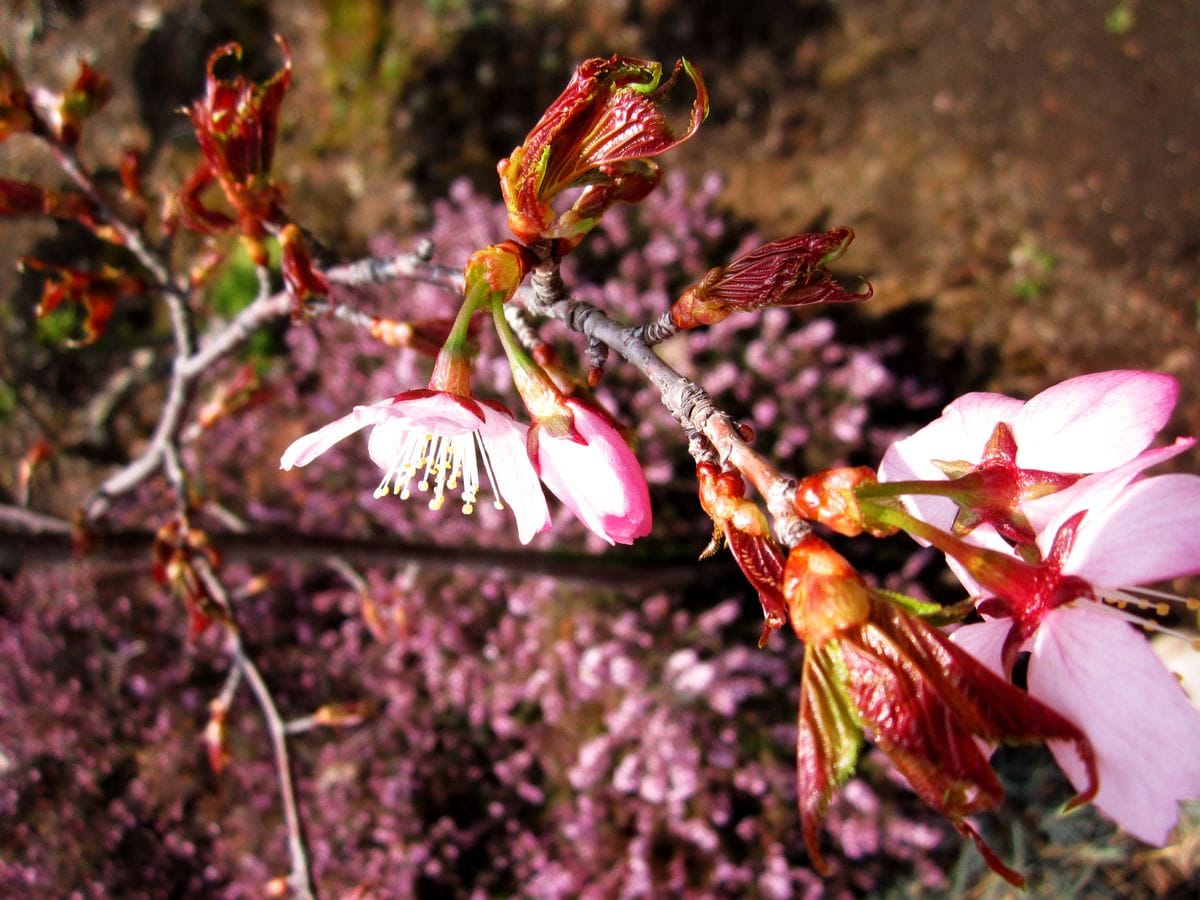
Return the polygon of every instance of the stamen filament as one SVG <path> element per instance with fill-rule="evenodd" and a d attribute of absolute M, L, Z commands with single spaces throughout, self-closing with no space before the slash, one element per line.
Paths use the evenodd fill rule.
<path fill-rule="evenodd" d="M 454 492 L 461 487 L 462 513 L 468 515 L 473 512 L 481 485 L 478 457 L 482 456 L 485 474 L 495 493 L 496 480 L 486 445 L 477 430 L 453 434 L 427 432 L 422 428 L 413 428 L 403 433 L 393 460 L 373 494 L 376 499 L 381 499 L 391 492 L 406 500 L 411 496 L 414 479 L 419 478 L 414 489 L 432 493 L 427 506 L 435 511 L 444 505 L 446 492 Z M 495 502 L 496 509 L 505 508 L 497 492 Z"/>

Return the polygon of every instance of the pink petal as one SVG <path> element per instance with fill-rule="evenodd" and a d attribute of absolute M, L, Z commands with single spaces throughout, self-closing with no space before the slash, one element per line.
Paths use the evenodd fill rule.
<path fill-rule="evenodd" d="M 1095 749 L 1101 781 L 1095 805 L 1131 834 L 1150 844 L 1164 845 L 1178 818 L 1178 802 L 1200 796 L 1200 714 L 1152 651 L 1147 640 L 1122 621 L 1099 610 L 1083 607 L 1063 607 L 1048 614 L 1035 636 L 1028 676 L 1030 693 L 1071 720 L 1085 732 Z M 1070 745 L 1053 742 L 1049 745 L 1064 773 L 1079 790 L 1086 785 L 1085 769 Z"/>
<path fill-rule="evenodd" d="M 1048 538 L 1046 547 L 1060 524 L 1080 509 L 1104 509 L 1142 472 L 1193 447 L 1196 443 L 1195 438 L 1179 438 L 1171 445 L 1144 451 L 1132 460 L 1112 470 L 1087 476 L 1068 488 L 1035 500 L 1025 502 L 1021 506 L 1035 532 Z"/>
<path fill-rule="evenodd" d="M 924 480 L 946 480 L 946 476 L 932 461 L 965 461 L 976 465 L 981 459 L 984 448 L 998 422 L 1013 420 L 1022 408 L 1022 402 L 1000 394 L 977 392 L 959 397 L 945 408 L 941 417 L 910 436 L 892 444 L 886 452 L 879 468 L 879 481 Z M 913 516 L 948 531 L 959 509 L 949 498 L 914 495 L 904 498 L 905 505 Z"/>
<path fill-rule="evenodd" d="M 483 422 L 482 407 L 473 400 L 443 391 L 416 391 L 395 396 L 392 401 L 391 416 L 402 418 L 430 432 L 451 435 L 477 430 Z"/>
<path fill-rule="evenodd" d="M 387 419 L 392 400 L 388 399 L 368 406 L 357 406 L 348 414 L 324 426 L 297 439 L 283 453 L 280 463 L 281 470 L 289 470 L 296 466 L 304 466 L 342 440 L 365 427 L 379 423 Z"/>
<path fill-rule="evenodd" d="M 568 399 L 577 432 L 583 439 L 583 443 L 541 434 L 538 441 L 538 458 L 540 474 L 547 487 L 592 531 L 610 543 L 628 544 L 650 532 L 652 520 L 648 489 L 643 472 L 637 458 L 611 423 L 603 416 L 573 399 Z"/>
<path fill-rule="evenodd" d="M 479 432 L 483 448 L 491 463 L 494 488 L 502 500 L 511 508 L 517 523 L 519 540 L 525 545 L 537 534 L 548 529 L 551 524 L 548 506 L 537 474 L 529 458 L 526 446 L 527 427 L 516 422 L 512 417 L 489 406 L 480 406 L 484 420 Z"/>
<path fill-rule="evenodd" d="M 1007 682 L 1008 676 L 1003 672 L 1002 652 L 1005 641 L 1013 625 L 1012 619 L 1002 618 L 965 625 L 955 630 L 950 636 L 951 641 L 965 650 L 974 658 Z"/>
<path fill-rule="evenodd" d="M 1200 476 L 1185 474 L 1168 474 L 1145 479 L 1130 486 L 1107 506 L 1090 508 L 1079 529 L 1063 569 L 1064 573 L 1078 575 L 1101 589 L 1146 584 L 1200 572 Z"/>
<path fill-rule="evenodd" d="M 1166 423 L 1175 404 L 1179 388 L 1175 378 L 1151 372 L 1121 370 L 1086 375 L 1066 380 L 1045 390 L 1030 400 L 1011 423 L 1018 447 L 1017 464 L 1023 468 L 1069 473 L 1104 471 L 1127 462 L 1147 447 Z"/>
<path fill-rule="evenodd" d="M 421 393 L 410 398 L 402 394 L 392 400 L 386 410 L 387 414 L 371 432 L 368 442 L 368 453 L 375 465 L 385 472 L 391 468 L 402 445 L 411 432 L 456 436 L 477 431 L 483 423 L 480 407 L 472 401 L 445 392 Z"/>

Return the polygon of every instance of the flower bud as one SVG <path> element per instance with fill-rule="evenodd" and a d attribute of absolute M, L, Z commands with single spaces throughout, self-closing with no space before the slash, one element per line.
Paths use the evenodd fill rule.
<path fill-rule="evenodd" d="M 854 237 L 853 230 L 843 227 L 824 233 L 802 234 L 769 243 L 743 254 L 727 266 L 713 268 L 695 285 L 685 292 L 670 309 L 671 320 L 678 329 L 686 329 L 718 322 L 734 312 L 748 312 L 770 307 L 794 307 L 825 302 L 857 302 L 871 297 L 870 287 L 863 293 L 851 293 L 840 287 L 824 266 L 841 256 Z"/>
<path fill-rule="evenodd" d="M 292 300 L 293 314 L 297 316 L 303 309 L 305 304 L 313 298 L 323 298 L 329 296 L 330 286 L 325 276 L 314 267 L 306 246 L 298 227 L 293 224 L 288 224 L 280 231 L 279 240 L 281 251 L 281 267 L 288 293 Z"/>
<path fill-rule="evenodd" d="M 879 528 L 866 524 L 854 490 L 864 484 L 874 484 L 876 480 L 874 470 L 868 467 L 842 467 L 825 470 L 800 480 L 795 490 L 794 507 L 801 516 L 821 524 L 840 534 L 850 537 L 857 536 L 865 530 L 878 538 L 895 532 L 896 528 Z"/>
<path fill-rule="evenodd" d="M 783 575 L 783 593 L 793 630 L 803 642 L 819 646 L 846 630 L 863 624 L 869 618 L 870 606 L 866 585 L 854 567 L 821 539 L 810 534 L 790 551 Z"/>

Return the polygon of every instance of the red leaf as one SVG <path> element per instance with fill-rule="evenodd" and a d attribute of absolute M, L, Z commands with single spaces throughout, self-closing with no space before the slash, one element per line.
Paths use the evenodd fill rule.
<path fill-rule="evenodd" d="M 700 73 L 684 60 L 679 61 L 667 81 L 661 83 L 661 64 L 615 55 L 610 58 L 594 58 L 581 63 L 564 92 L 549 107 L 521 145 L 497 167 L 513 233 L 525 243 L 549 237 L 564 238 L 575 236 L 592 227 L 598 214 L 619 197 L 610 196 L 602 204 L 594 192 L 587 202 L 591 213 L 578 210 L 556 227 L 552 201 L 565 189 L 586 179 L 602 185 L 615 182 L 625 163 L 656 157 L 691 137 L 708 113 L 707 93 Z M 684 70 L 692 79 L 697 92 L 688 126 L 681 135 L 676 135 L 660 106 Z M 637 191 L 625 191 L 626 196 L 636 195 Z"/>
<path fill-rule="evenodd" d="M 770 538 L 742 531 L 730 524 L 722 524 L 723 533 L 730 549 L 743 574 L 758 594 L 768 626 L 773 629 L 781 626 L 787 619 L 787 610 L 782 591 L 782 578 L 784 566 L 784 558 L 779 548 Z"/>

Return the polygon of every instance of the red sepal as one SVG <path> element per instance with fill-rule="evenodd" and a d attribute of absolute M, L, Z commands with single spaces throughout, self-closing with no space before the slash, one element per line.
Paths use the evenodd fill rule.
<path fill-rule="evenodd" d="M 759 642 L 762 647 L 771 632 L 787 622 L 787 610 L 782 589 L 784 558 L 771 536 L 769 524 L 758 506 L 745 498 L 745 484 L 737 472 L 721 472 L 714 464 L 702 463 L 697 466 L 700 503 L 727 544 L 743 574 L 758 593 L 765 620 L 764 630 Z M 716 550 L 719 545 L 709 545 L 713 548 L 705 552 L 703 558 Z"/>
<path fill-rule="evenodd" d="M 818 822 L 834 790 L 849 776 L 852 742 L 844 735 L 851 717 L 861 725 L 925 802 L 954 821 L 955 827 L 978 844 L 990 867 L 1018 886 L 1024 881 L 987 849 L 965 816 L 998 807 L 1004 792 L 977 741 L 1065 741 L 1074 744 L 1089 773 L 1089 787 L 1071 802 L 1075 806 L 1094 797 L 1099 785 L 1092 745 L 1075 725 L 990 671 L 935 628 L 889 601 L 873 595 L 849 563 L 812 535 L 791 551 L 785 571 L 784 591 L 794 629 L 808 645 L 803 676 L 798 761 L 804 834 L 811 853 L 818 854 Z"/>

